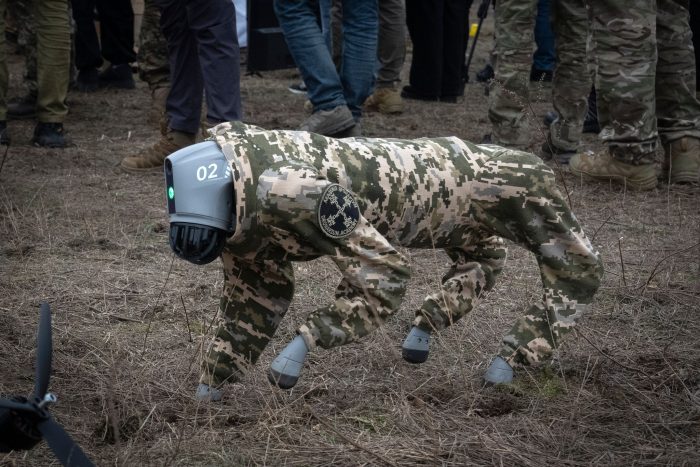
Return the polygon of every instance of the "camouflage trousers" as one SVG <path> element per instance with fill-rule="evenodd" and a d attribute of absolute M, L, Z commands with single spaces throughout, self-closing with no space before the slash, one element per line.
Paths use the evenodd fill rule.
<path fill-rule="evenodd" d="M 602 129 L 600 136 L 608 145 L 611 155 L 621 161 L 633 164 L 648 164 L 654 162 L 659 137 L 666 143 L 688 136 L 700 139 L 700 105 L 695 95 L 695 75 L 694 52 L 689 24 L 688 0 L 589 0 L 593 20 L 592 24 L 598 68 L 596 83 L 599 121 Z"/>
<path fill-rule="evenodd" d="M 553 172 L 534 155 L 503 149 L 492 154 L 466 189 L 470 191 L 472 202 L 461 222 L 470 227 L 462 239 L 463 247 L 446 249 L 454 264 L 443 278 L 441 290 L 427 296 L 413 324 L 428 331 L 439 330 L 457 321 L 473 308 L 482 292 L 492 287 L 507 255 L 502 238 L 516 242 L 534 253 L 540 268 L 544 290 L 543 303 L 532 306 L 504 338 L 499 354 L 511 363 L 529 364 L 546 359 L 581 317 L 599 285 L 603 272 L 602 263 L 557 189 Z M 225 251 L 223 256 L 225 280 L 225 289 L 221 300 L 215 337 L 205 356 L 201 382 L 212 385 L 236 381 L 256 362 L 286 313 L 293 296 L 294 282 L 291 263 L 269 260 L 262 263 L 238 257 Z M 298 331 L 312 351 L 315 347 L 329 348 L 358 340 L 378 328 L 398 307 L 375 307 L 380 311 L 373 314 L 349 306 L 320 308 L 312 313 Z M 336 296 L 353 293 L 351 289 L 340 286 Z"/>
<path fill-rule="evenodd" d="M 552 123 L 549 130 L 551 141 L 556 148 L 573 151 L 577 150 L 581 139 L 583 123 L 587 108 L 587 99 L 591 85 L 591 63 L 586 59 L 589 40 L 589 19 L 585 0 L 552 0 L 552 24 L 556 40 L 556 53 L 558 58 L 552 85 L 552 105 L 559 118 Z"/>
<path fill-rule="evenodd" d="M 140 42 L 138 56 L 139 77 L 148 84 L 151 90 L 162 87 L 169 87 L 169 70 L 167 42 L 160 28 L 160 12 L 157 6 L 153 0 L 146 0 L 140 37 Z"/>
<path fill-rule="evenodd" d="M 488 116 L 492 124 L 493 141 L 498 144 L 517 147 L 527 145 L 531 136 L 529 120 L 535 116 L 530 115 L 530 73 L 534 41 L 534 31 L 538 0 L 500 0 L 496 3 L 495 56 L 495 78 L 490 84 Z M 555 107 L 561 117 L 551 132 L 554 144 L 560 148 L 575 149 L 580 138 L 581 128 L 586 109 L 586 97 L 590 88 L 590 82 L 586 60 L 586 42 L 588 27 L 584 0 L 552 0 L 551 6 L 558 59 L 558 63 L 553 84 L 553 98 Z"/>

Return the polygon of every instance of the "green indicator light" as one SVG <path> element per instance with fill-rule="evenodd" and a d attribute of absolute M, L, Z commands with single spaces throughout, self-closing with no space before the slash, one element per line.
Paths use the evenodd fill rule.
<path fill-rule="evenodd" d="M 170 200 L 174 199 L 174 189 L 173 187 L 169 187 L 168 190 L 168 196 Z"/>

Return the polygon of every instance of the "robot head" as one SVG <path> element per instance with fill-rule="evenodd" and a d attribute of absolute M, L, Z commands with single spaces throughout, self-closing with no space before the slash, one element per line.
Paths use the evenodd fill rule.
<path fill-rule="evenodd" d="M 221 254 L 227 239 L 234 231 L 234 193 L 232 173 L 228 162 L 217 144 L 212 141 L 206 141 L 178 150 L 165 159 L 166 196 L 170 223 L 169 243 L 175 254 L 181 258 L 198 265 L 208 264 Z"/>

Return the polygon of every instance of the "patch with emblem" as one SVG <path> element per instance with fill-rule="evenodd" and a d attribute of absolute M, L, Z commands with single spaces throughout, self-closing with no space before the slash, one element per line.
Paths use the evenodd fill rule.
<path fill-rule="evenodd" d="M 319 202 L 318 209 L 318 216 L 319 224 L 323 232 L 328 236 L 334 238 L 340 238 L 348 236 L 354 230 L 358 223 L 360 215 L 360 209 L 352 193 L 343 187 L 337 184 L 330 184 L 324 191 Z"/>

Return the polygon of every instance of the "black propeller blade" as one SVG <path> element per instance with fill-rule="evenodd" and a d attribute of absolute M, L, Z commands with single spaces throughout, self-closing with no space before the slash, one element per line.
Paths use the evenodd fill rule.
<path fill-rule="evenodd" d="M 40 318 L 37 339 L 37 348 L 36 369 L 34 397 L 40 400 L 42 400 L 48 388 L 51 369 L 52 346 L 51 317 L 50 307 L 46 302 L 42 302 L 40 306 Z"/>
<path fill-rule="evenodd" d="M 81 449 L 62 427 L 49 416 L 46 420 L 40 422 L 38 425 L 39 430 L 59 461 L 65 466 L 76 467 L 92 467 L 93 464 Z"/>
<path fill-rule="evenodd" d="M 50 306 L 43 301 L 40 306 L 40 315 L 37 344 L 36 372 L 34 394 L 31 400 L 20 396 L 9 399 L 0 399 L 0 452 L 9 452 L 13 450 L 28 450 L 32 448 L 44 438 L 58 459 L 64 466 L 79 467 L 93 467 L 92 463 L 85 454 L 61 426 L 52 419 L 47 409 L 49 405 L 56 402 L 55 394 L 47 393 L 51 369 L 52 343 Z"/>

